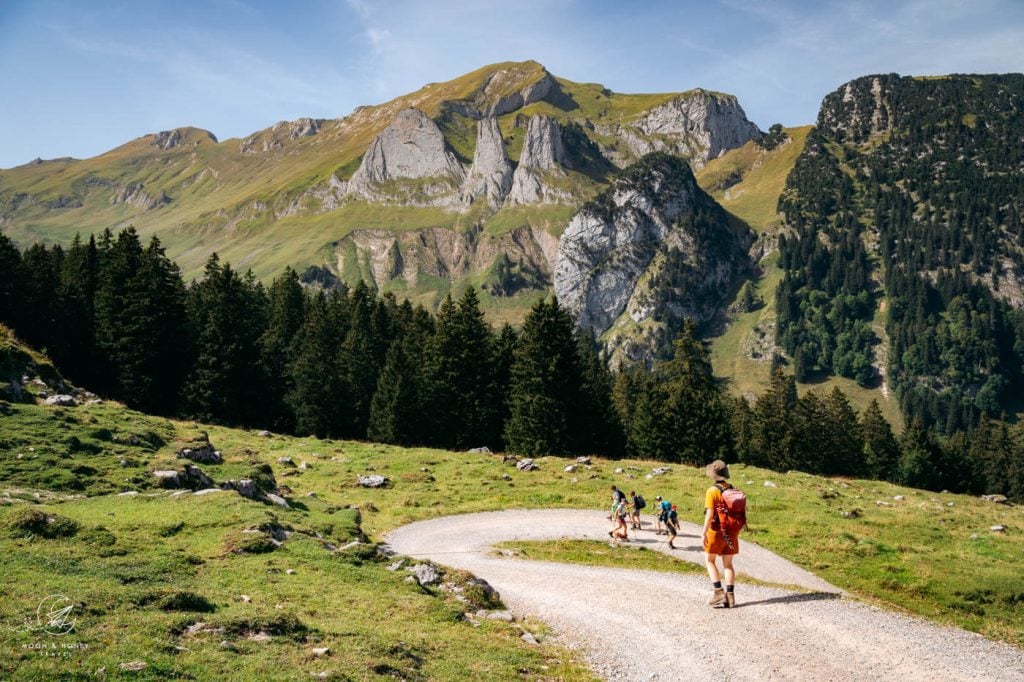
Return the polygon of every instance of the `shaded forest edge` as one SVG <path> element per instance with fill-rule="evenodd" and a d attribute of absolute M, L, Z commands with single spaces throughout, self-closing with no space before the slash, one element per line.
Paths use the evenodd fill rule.
<path fill-rule="evenodd" d="M 201 280 L 186 284 L 156 237 L 145 247 L 132 227 L 114 235 L 109 231 L 87 243 L 77 239 L 67 248 L 36 245 L 21 253 L 0 234 L 0 319 L 30 345 L 45 349 L 68 379 L 144 412 L 226 425 L 269 428 L 285 433 L 459 449 L 485 446 L 524 455 L 601 454 L 700 464 L 719 457 L 778 470 L 873 478 L 925 489 L 1024 496 L 1024 432 L 988 415 L 944 436 L 917 417 L 898 438 L 874 403 L 858 415 L 841 390 L 797 397 L 794 377 L 775 369 L 769 390 L 754 405 L 726 394 L 713 375 L 706 348 L 688 323 L 673 346 L 673 356 L 648 370 L 611 371 L 587 331 L 579 331 L 555 299 L 537 302 L 518 331 L 507 325 L 496 331 L 485 322 L 473 288 L 458 301 L 446 300 L 436 315 L 389 295 L 377 297 L 364 285 L 327 291 L 305 291 L 290 268 L 267 287 L 212 255 Z"/>

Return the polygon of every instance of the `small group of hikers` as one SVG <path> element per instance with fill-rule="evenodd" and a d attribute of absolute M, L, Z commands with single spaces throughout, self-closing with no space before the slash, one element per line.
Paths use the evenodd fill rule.
<path fill-rule="evenodd" d="M 739 551 L 738 533 L 746 524 L 745 508 L 746 500 L 744 494 L 729 483 L 728 465 L 719 459 L 706 466 L 706 473 L 715 483 L 707 489 L 704 498 L 704 515 L 702 538 L 706 567 L 714 589 L 709 605 L 718 608 L 730 608 L 735 606 L 735 572 L 732 559 Z M 641 511 L 648 506 L 643 496 L 631 490 L 628 496 L 616 486 L 611 485 L 612 500 L 611 519 L 614 525 L 608 535 L 614 540 L 629 541 L 629 530 L 642 530 Z M 667 536 L 667 544 L 670 549 L 676 549 L 674 543 L 679 532 L 678 508 L 660 495 L 655 497 L 655 534 Z M 721 557 L 722 569 L 717 568 Z"/>

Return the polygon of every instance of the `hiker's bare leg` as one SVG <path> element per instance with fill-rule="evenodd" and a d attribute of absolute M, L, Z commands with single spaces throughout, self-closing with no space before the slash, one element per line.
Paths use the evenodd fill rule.
<path fill-rule="evenodd" d="M 735 572 L 733 566 L 733 555 L 722 555 L 724 579 L 724 583 L 727 585 L 735 585 Z"/>
<path fill-rule="evenodd" d="M 710 578 L 713 583 L 720 582 L 721 578 L 716 562 L 718 555 L 706 553 L 706 567 Z"/>

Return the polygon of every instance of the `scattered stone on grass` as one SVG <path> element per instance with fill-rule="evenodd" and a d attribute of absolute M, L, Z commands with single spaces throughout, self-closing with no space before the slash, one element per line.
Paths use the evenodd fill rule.
<path fill-rule="evenodd" d="M 1005 495 L 997 494 L 992 494 L 990 495 L 983 495 L 981 499 L 988 501 L 999 504 L 1008 504 L 1008 499 Z"/>
<path fill-rule="evenodd" d="M 418 583 L 422 586 L 428 586 L 436 584 L 440 582 L 441 576 L 439 572 L 434 567 L 429 564 L 417 564 L 406 569 L 408 572 L 412 573 Z"/>
<path fill-rule="evenodd" d="M 991 532 L 1005 533 L 1006 531 L 1006 527 L 1000 524 L 998 524 L 990 527 Z"/>
<path fill-rule="evenodd" d="M 778 485 L 771 481 L 765 481 L 764 483 L 764 487 L 767 487 L 776 488 L 777 486 Z"/>
<path fill-rule="evenodd" d="M 366 488 L 379 488 L 386 487 L 389 480 L 387 477 L 377 474 L 366 476 L 357 476 L 359 485 Z"/>
<path fill-rule="evenodd" d="M 583 465 L 591 465 L 592 461 L 590 457 L 586 456 L 580 456 L 575 459 L 576 463 Z"/>
<path fill-rule="evenodd" d="M 473 454 L 493 454 L 491 450 L 488 447 L 485 446 L 481 447 L 473 448 L 468 450 L 468 453 Z"/>
<path fill-rule="evenodd" d="M 538 466 L 535 464 L 533 459 L 528 458 L 518 461 L 516 464 L 516 468 L 521 471 L 528 471 L 537 470 Z"/>
<path fill-rule="evenodd" d="M 529 632 L 524 632 L 521 637 L 521 640 L 528 644 L 533 645 L 537 645 L 539 644 L 535 637 Z"/>
<path fill-rule="evenodd" d="M 577 470 L 577 466 L 575 465 L 568 465 L 563 468 L 564 473 L 573 473 Z"/>
<path fill-rule="evenodd" d="M 286 509 L 291 509 L 290 505 L 285 498 L 275 494 L 271 493 L 267 493 L 264 497 L 266 501 Z"/>
<path fill-rule="evenodd" d="M 124 671 L 140 671 L 145 669 L 149 666 L 146 662 L 139 660 L 128 662 L 120 663 L 118 667 Z"/>
<path fill-rule="evenodd" d="M 256 435 L 259 437 L 265 437 L 263 438 L 269 437 L 272 435 L 270 431 L 266 430 L 259 430 Z"/>
<path fill-rule="evenodd" d="M 312 649 L 312 654 L 317 657 L 321 657 L 326 656 L 330 654 L 330 647 L 319 647 Z"/>
<path fill-rule="evenodd" d="M 73 407 L 78 405 L 78 401 L 73 396 L 65 394 L 58 394 L 56 395 L 52 395 L 44 399 L 44 404 L 49 406 L 68 407 Z"/>

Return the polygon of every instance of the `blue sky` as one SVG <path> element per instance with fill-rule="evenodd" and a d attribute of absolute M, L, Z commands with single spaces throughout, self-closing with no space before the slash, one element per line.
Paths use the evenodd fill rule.
<path fill-rule="evenodd" d="M 1021 0 L 822 2 L 740 0 L 656 2 L 559 0 L 389 0 L 295 0 L 286 3 L 251 0 L 166 1 L 0 0 L 0 169 L 40 158 L 93 156 L 146 133 L 188 124 L 210 130 L 221 139 L 244 136 L 278 121 L 306 116 L 332 118 L 497 61 L 536 59 L 558 76 L 603 84 L 620 92 L 660 92 L 702 87 L 736 94 L 749 117 L 765 130 L 771 123 L 813 123 L 821 97 L 849 79 L 871 73 L 931 74 L 1024 71 L 1024 4 Z"/>

